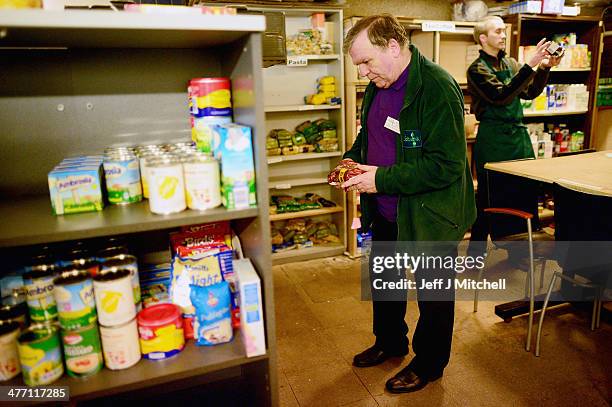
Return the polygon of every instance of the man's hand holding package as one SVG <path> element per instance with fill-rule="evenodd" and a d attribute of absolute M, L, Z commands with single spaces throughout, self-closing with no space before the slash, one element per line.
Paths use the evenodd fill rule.
<path fill-rule="evenodd" d="M 351 178 L 340 186 L 347 191 L 355 190 L 361 193 L 376 193 L 377 191 L 375 181 L 376 172 L 378 168 L 377 166 L 363 165 L 359 164 L 357 168 L 365 172 L 364 173 Z"/>

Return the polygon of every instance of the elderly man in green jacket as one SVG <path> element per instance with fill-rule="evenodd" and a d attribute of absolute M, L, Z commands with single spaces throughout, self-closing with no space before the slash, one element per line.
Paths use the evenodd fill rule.
<path fill-rule="evenodd" d="M 474 221 L 476 215 L 472 179 L 466 157 L 463 98 L 460 88 L 447 72 L 421 55 L 416 47 L 409 45 L 406 30 L 390 15 L 364 17 L 346 34 L 345 47 L 362 76 L 371 79 L 364 96 L 361 113 L 362 127 L 352 147 L 343 157 L 358 162 L 362 173 L 341 184 L 345 190 L 358 190 L 361 194 L 362 228 L 372 231 L 373 243 L 369 266 L 371 282 L 380 275 L 397 282 L 402 280 L 402 271 L 395 267 L 380 274 L 373 267 L 373 259 L 381 255 L 393 257 L 400 247 L 419 247 L 422 242 L 439 242 L 430 246 L 429 254 L 457 256 L 457 244 Z M 441 377 L 449 360 L 454 320 L 454 289 L 443 298 L 418 290 L 419 319 L 413 338 L 414 357 L 408 366 L 387 381 L 386 388 L 395 394 L 419 390 L 429 382 Z M 357 367 L 375 366 L 392 357 L 405 356 L 408 352 L 407 326 L 404 320 L 406 309 L 406 292 L 385 297 L 376 294 L 371 286 L 373 299 L 373 330 L 376 337 L 376 344 L 354 357 L 353 365 Z M 425 281 L 442 276 L 454 279 L 455 269 L 422 270 L 415 273 L 416 289 Z"/>

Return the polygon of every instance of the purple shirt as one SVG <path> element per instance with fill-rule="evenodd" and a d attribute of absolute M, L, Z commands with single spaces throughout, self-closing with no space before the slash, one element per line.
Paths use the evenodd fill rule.
<path fill-rule="evenodd" d="M 367 164 L 376 166 L 387 167 L 396 164 L 396 145 L 398 134 L 384 127 L 388 116 L 399 121 L 399 114 L 404 102 L 405 92 L 409 69 L 409 65 L 394 83 L 389 88 L 383 89 L 378 89 L 368 112 L 367 123 L 368 141 Z M 397 222 L 397 211 L 398 195 L 377 194 L 376 199 L 379 213 L 387 220 L 391 222 Z"/>

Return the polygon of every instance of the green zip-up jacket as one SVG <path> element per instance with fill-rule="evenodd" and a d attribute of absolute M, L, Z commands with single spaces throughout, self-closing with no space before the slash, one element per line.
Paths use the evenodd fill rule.
<path fill-rule="evenodd" d="M 464 108 L 462 92 L 458 85 L 447 72 L 420 54 L 417 48 L 410 44 L 412 56 L 404 101 L 399 118 L 401 135 L 397 135 L 396 164 L 389 167 L 378 167 L 375 180 L 377 192 L 387 194 L 397 194 L 399 198 L 397 215 L 398 241 L 460 241 L 475 219 L 476 213 L 472 178 L 466 158 L 466 143 L 464 129 Z M 352 147 L 343 156 L 360 163 L 367 164 L 368 139 L 367 124 L 368 110 L 378 89 L 371 82 L 366 89 L 361 111 L 362 127 Z M 361 194 L 362 227 L 369 231 L 376 209 L 376 201 L 373 194 Z M 414 134 L 420 134 L 420 139 L 415 141 Z"/>

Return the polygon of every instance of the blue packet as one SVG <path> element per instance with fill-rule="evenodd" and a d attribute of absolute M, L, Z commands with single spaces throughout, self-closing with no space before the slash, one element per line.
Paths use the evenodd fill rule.
<path fill-rule="evenodd" d="M 215 284 L 203 287 L 194 285 L 190 285 L 190 300 L 195 308 L 194 331 L 194 335 L 197 339 L 196 344 L 200 346 L 209 346 L 229 342 L 233 339 L 233 333 L 230 310 L 231 296 L 228 281 L 222 281 Z"/>

